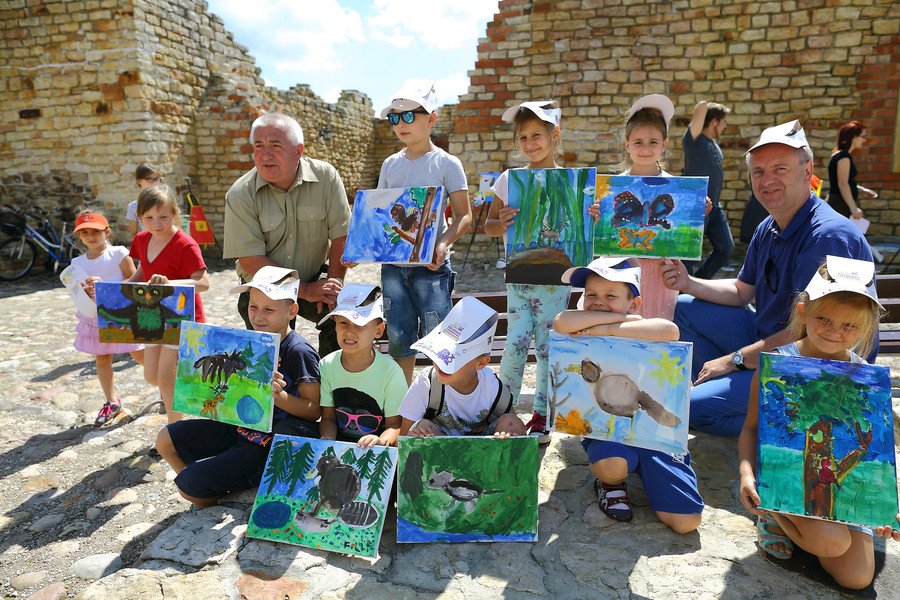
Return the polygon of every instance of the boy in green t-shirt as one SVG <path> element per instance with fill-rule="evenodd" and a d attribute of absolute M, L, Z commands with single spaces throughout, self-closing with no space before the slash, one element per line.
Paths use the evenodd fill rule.
<path fill-rule="evenodd" d="M 403 371 L 395 361 L 375 350 L 374 343 L 383 333 L 385 326 L 380 288 L 372 285 L 346 284 L 338 295 L 336 309 L 324 318 L 334 320 L 340 349 L 320 359 L 320 403 L 322 410 L 320 438 L 356 442 L 362 447 L 397 445 L 401 419 L 398 410 L 408 388 Z"/>

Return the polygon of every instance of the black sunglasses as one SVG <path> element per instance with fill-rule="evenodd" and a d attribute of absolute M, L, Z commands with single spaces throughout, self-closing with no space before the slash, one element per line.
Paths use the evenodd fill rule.
<path fill-rule="evenodd" d="M 416 114 L 428 114 L 428 112 L 424 110 L 409 110 L 399 113 L 390 113 L 387 115 L 387 119 L 391 125 L 398 125 L 401 119 L 405 124 L 411 124 L 414 122 Z"/>
<path fill-rule="evenodd" d="M 779 284 L 779 274 L 777 266 L 773 258 L 770 256 L 766 261 L 764 268 L 764 276 L 765 282 L 769 290 L 773 293 L 777 293 Z"/>

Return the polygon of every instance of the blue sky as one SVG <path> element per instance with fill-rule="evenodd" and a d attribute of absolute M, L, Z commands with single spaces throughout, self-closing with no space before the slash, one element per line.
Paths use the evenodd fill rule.
<path fill-rule="evenodd" d="M 309 84 L 315 93 L 327 101 L 334 102 L 342 89 L 353 89 L 366 93 L 372 100 L 376 111 L 388 103 L 393 92 L 402 87 L 406 80 L 433 79 L 440 104 L 455 103 L 459 95 L 466 93 L 468 85 L 467 71 L 474 68 L 478 38 L 485 37 L 487 25 L 497 10 L 497 0 L 372 0 L 266 0 L 256 3 L 239 0 L 208 0 L 209 10 L 223 19 L 226 29 L 233 33 L 236 41 L 248 47 L 267 83 L 285 90 L 296 84 Z"/>

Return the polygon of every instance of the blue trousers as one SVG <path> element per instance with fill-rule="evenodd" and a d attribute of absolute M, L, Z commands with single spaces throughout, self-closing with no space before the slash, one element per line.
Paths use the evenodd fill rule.
<path fill-rule="evenodd" d="M 710 242 L 712 246 L 712 252 L 695 270 L 694 275 L 699 278 L 706 279 L 711 279 L 722 267 L 726 265 L 734 250 L 734 241 L 724 212 L 720 206 L 715 206 L 707 216 L 704 231 L 704 235 Z"/>
<path fill-rule="evenodd" d="M 704 363 L 730 353 L 759 339 L 756 327 L 756 313 L 746 308 L 725 306 L 699 300 L 689 295 L 681 294 L 677 301 L 674 320 L 680 330 L 680 341 L 693 342 L 692 370 L 691 377 L 695 381 Z M 741 370 L 705 382 L 691 389 L 690 426 L 696 430 L 715 435 L 735 437 L 740 434 L 746 414 L 753 370 Z"/>

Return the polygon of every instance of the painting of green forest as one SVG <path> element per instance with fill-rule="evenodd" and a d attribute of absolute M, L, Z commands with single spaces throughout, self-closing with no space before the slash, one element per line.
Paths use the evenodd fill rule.
<path fill-rule="evenodd" d="M 370 558 L 376 558 L 397 460 L 397 448 L 379 446 L 363 449 L 352 443 L 287 436 L 276 434 L 269 455 L 248 524 L 247 536 Z"/>
<path fill-rule="evenodd" d="M 502 440 L 491 437 L 440 437 L 422 438 L 402 437 L 399 444 L 397 509 L 398 513 L 397 542 L 462 542 L 481 541 L 502 542 L 533 541 L 537 540 L 537 476 L 539 463 L 537 438 L 531 437 L 516 437 Z"/>
<path fill-rule="evenodd" d="M 186 321 L 181 328 L 173 408 L 177 411 L 266 432 L 271 432 L 274 408 L 271 383 L 278 360 L 279 338 L 277 334 L 240 329 L 233 329 Z"/>
<path fill-rule="evenodd" d="M 889 368 L 885 366 L 762 353 L 760 357 L 757 477 L 760 508 L 799 515 L 875 527 L 889 525 L 897 527 L 898 500 Z"/>

